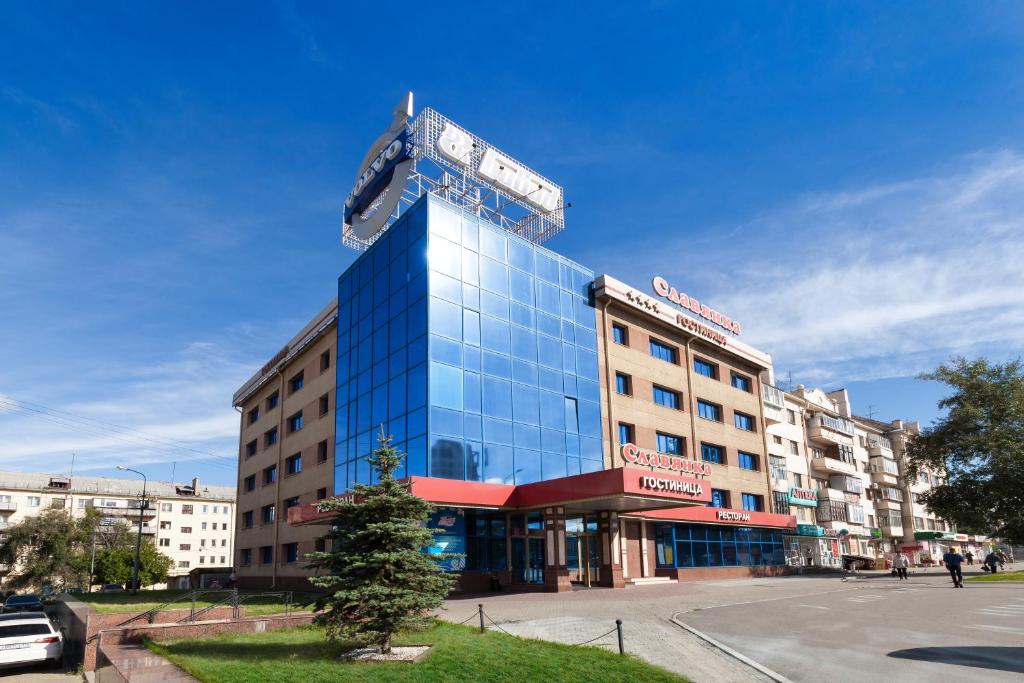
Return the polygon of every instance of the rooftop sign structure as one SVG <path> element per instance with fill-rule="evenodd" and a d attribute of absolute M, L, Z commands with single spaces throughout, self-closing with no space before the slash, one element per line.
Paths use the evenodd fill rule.
<path fill-rule="evenodd" d="M 351 248 L 366 249 L 396 220 L 404 209 L 425 193 L 435 194 L 535 243 L 542 243 L 564 229 L 564 196 L 562 188 L 515 159 L 430 108 L 413 118 L 412 93 L 408 93 L 395 109 L 392 123 L 371 146 L 360 165 L 353 187 L 345 202 L 342 242 Z"/>

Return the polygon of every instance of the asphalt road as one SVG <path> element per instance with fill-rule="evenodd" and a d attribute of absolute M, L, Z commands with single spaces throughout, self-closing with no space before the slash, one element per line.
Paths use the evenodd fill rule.
<path fill-rule="evenodd" d="M 1024 584 L 966 584 L 964 589 L 952 589 L 948 576 L 937 572 L 901 583 L 886 577 L 847 583 L 843 586 L 857 590 L 811 591 L 801 596 L 769 597 L 749 602 L 693 609 L 677 614 L 679 620 L 794 681 L 836 683 L 892 680 L 904 683 L 947 680 L 1024 681 Z"/>
<path fill-rule="evenodd" d="M 22 667 L 7 669 L 0 669 L 0 679 L 5 683 L 74 683 L 81 680 L 81 676 L 73 673 L 65 673 L 45 665 Z"/>

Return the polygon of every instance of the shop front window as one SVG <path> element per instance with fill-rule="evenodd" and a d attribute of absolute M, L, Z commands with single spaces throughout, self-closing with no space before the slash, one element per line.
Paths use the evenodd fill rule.
<path fill-rule="evenodd" d="M 707 525 L 677 524 L 657 524 L 655 530 L 656 558 L 659 567 L 704 567 L 778 565 L 785 564 L 785 552 L 783 535 L 779 531 L 749 527 L 731 527 Z"/>

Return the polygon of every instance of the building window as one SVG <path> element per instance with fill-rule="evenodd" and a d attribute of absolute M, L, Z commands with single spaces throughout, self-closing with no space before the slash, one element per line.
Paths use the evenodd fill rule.
<path fill-rule="evenodd" d="M 190 527 L 180 527 L 180 533 L 187 534 L 191 534 L 192 532 L 192 528 Z"/>
<path fill-rule="evenodd" d="M 741 497 L 742 499 L 742 509 L 746 511 L 760 512 L 763 511 L 763 496 L 755 494 L 746 493 L 742 493 Z"/>
<path fill-rule="evenodd" d="M 722 420 L 722 410 L 721 406 L 698 399 L 698 415 L 705 419 L 721 422 Z"/>
<path fill-rule="evenodd" d="M 733 387 L 749 393 L 752 391 L 752 382 L 750 378 L 740 374 L 733 372 L 731 374 L 731 382 Z"/>
<path fill-rule="evenodd" d="M 678 364 L 677 350 L 676 348 L 657 341 L 652 338 L 650 341 L 650 352 L 651 356 L 670 363 Z"/>
<path fill-rule="evenodd" d="M 159 527 L 162 530 L 170 530 L 171 528 L 171 522 L 169 521 L 161 521 Z"/>
<path fill-rule="evenodd" d="M 653 399 L 656 404 L 675 409 L 679 409 L 680 403 L 680 395 L 678 392 L 655 385 L 653 386 Z"/>
<path fill-rule="evenodd" d="M 736 411 L 734 413 L 734 424 L 736 428 L 748 431 L 754 431 L 754 420 L 753 416 Z"/>
<path fill-rule="evenodd" d="M 171 512 L 172 510 L 172 504 L 170 503 L 161 503 L 161 511 L 166 512 Z"/>
<path fill-rule="evenodd" d="M 784 481 L 787 476 L 786 458 L 773 455 L 769 457 L 770 470 L 772 478 L 777 480 Z"/>
<path fill-rule="evenodd" d="M 327 491 L 326 487 L 318 489 L 316 493 L 316 500 L 323 500 L 327 498 Z"/>
<path fill-rule="evenodd" d="M 325 394 L 319 398 L 319 415 L 321 416 L 326 415 L 329 411 L 329 394 Z"/>
<path fill-rule="evenodd" d="M 270 505 L 266 505 L 261 508 L 261 519 L 263 524 L 273 524 L 276 518 L 276 506 L 272 504 Z"/>
<path fill-rule="evenodd" d="M 41 507 L 41 497 L 35 496 L 27 496 L 27 507 Z"/>
<path fill-rule="evenodd" d="M 314 540 L 314 548 L 315 552 L 326 552 L 326 543 L 325 538 L 321 537 Z"/>
<path fill-rule="evenodd" d="M 788 492 L 784 491 L 773 491 L 773 499 L 775 511 L 778 514 L 790 514 L 790 505 L 788 499 Z"/>
<path fill-rule="evenodd" d="M 243 512 L 242 521 L 243 528 L 252 528 L 254 524 L 254 514 L 252 510 Z"/>
<path fill-rule="evenodd" d="M 327 462 L 328 452 L 328 442 L 325 440 L 318 443 L 317 450 L 317 463 L 320 464 Z"/>
<path fill-rule="evenodd" d="M 207 528 L 207 522 L 202 522 L 201 524 L 201 528 L 202 530 L 206 530 Z"/>
<path fill-rule="evenodd" d="M 287 421 L 288 432 L 293 433 L 301 430 L 303 426 L 303 415 L 301 411 L 289 417 Z"/>
<path fill-rule="evenodd" d="M 718 375 L 718 368 L 716 364 L 707 361 L 700 358 L 694 357 L 694 371 L 698 374 L 713 379 L 717 379 Z"/>
<path fill-rule="evenodd" d="M 304 372 L 300 372 L 289 380 L 289 392 L 294 393 L 302 389 L 304 385 Z"/>
<path fill-rule="evenodd" d="M 205 564 L 205 558 L 204 556 L 200 556 L 199 559 L 199 563 L 201 564 Z"/>
<path fill-rule="evenodd" d="M 619 443 L 621 444 L 634 443 L 634 426 L 630 424 L 620 422 L 618 425 L 618 429 Z"/>
<path fill-rule="evenodd" d="M 260 548 L 261 564 L 271 564 L 273 561 L 273 550 L 272 546 L 263 546 Z"/>
<path fill-rule="evenodd" d="M 797 441 L 790 440 L 790 453 L 794 455 L 800 455 L 799 445 Z"/>
<path fill-rule="evenodd" d="M 182 507 L 181 514 L 190 515 L 194 514 L 194 506 L 191 504 L 183 504 Z"/>
<path fill-rule="evenodd" d="M 658 452 L 667 454 L 682 455 L 682 439 L 678 436 L 657 432 L 657 448 Z"/>
<path fill-rule="evenodd" d="M 613 342 L 621 345 L 628 346 L 628 332 L 625 326 L 618 324 L 612 324 L 612 334 Z"/>
<path fill-rule="evenodd" d="M 773 441 L 775 444 L 782 445 L 783 441 L 782 437 L 777 435 L 773 435 Z"/>
<path fill-rule="evenodd" d="M 264 438 L 264 448 L 269 447 L 277 443 L 278 437 L 278 431 L 276 427 L 275 427 L 265 432 Z"/>
<path fill-rule="evenodd" d="M 274 408 L 278 405 L 279 399 L 279 393 L 275 390 L 266 400 L 266 408 L 268 411 Z"/>
<path fill-rule="evenodd" d="M 275 483 L 277 479 L 277 469 L 276 465 L 271 465 L 263 470 L 263 485 L 267 485 Z"/>
<path fill-rule="evenodd" d="M 245 453 L 247 458 L 255 456 L 257 452 L 258 445 L 258 441 L 254 439 L 248 443 L 246 445 Z"/>
<path fill-rule="evenodd" d="M 283 544 L 282 549 L 285 563 L 289 564 L 297 562 L 298 556 L 298 544 L 294 542 L 291 543 Z"/>
<path fill-rule="evenodd" d="M 738 462 L 741 469 L 751 470 L 755 471 L 759 470 L 759 459 L 757 455 L 750 453 L 740 451 L 738 454 Z"/>
<path fill-rule="evenodd" d="M 245 492 L 251 492 L 255 490 L 256 486 L 256 478 L 255 474 L 247 476 L 244 480 L 244 488 Z"/>
<path fill-rule="evenodd" d="M 259 417 L 259 408 L 260 407 L 256 406 L 249 411 L 248 416 L 248 420 L 250 425 L 251 425 L 258 421 Z"/>
<path fill-rule="evenodd" d="M 804 485 L 803 480 L 803 475 L 799 473 L 793 473 L 793 481 L 794 485 L 801 489 Z"/>
<path fill-rule="evenodd" d="M 701 455 L 703 461 L 719 464 L 724 464 L 724 448 L 713 444 L 701 443 Z"/>
<path fill-rule="evenodd" d="M 787 420 L 790 424 L 795 425 L 797 424 L 795 411 L 791 409 L 787 409 Z"/>
<path fill-rule="evenodd" d="M 190 562 L 186 560 L 182 560 L 178 561 L 178 567 L 181 568 L 189 568 L 190 566 Z"/>
<path fill-rule="evenodd" d="M 320 371 L 323 372 L 329 369 L 331 365 L 331 357 L 330 350 L 326 350 L 321 354 L 320 359 Z"/>
<path fill-rule="evenodd" d="M 170 545 L 170 539 L 168 538 L 160 538 L 158 544 L 161 547 L 169 547 Z"/>
<path fill-rule="evenodd" d="M 302 463 L 301 454 L 298 453 L 287 458 L 285 462 L 286 468 L 286 473 L 289 475 L 293 475 L 302 471 Z"/>
<path fill-rule="evenodd" d="M 248 548 L 245 548 L 240 550 L 240 565 L 247 566 L 251 565 L 252 559 L 252 550 Z"/>
<path fill-rule="evenodd" d="M 729 508 L 729 495 L 728 491 L 719 489 L 711 489 L 711 500 L 707 505 L 708 507 L 721 508 Z"/>
<path fill-rule="evenodd" d="M 300 503 L 300 496 L 295 496 L 290 498 L 289 498 L 284 501 L 285 507 L 287 509 L 298 506 Z"/>

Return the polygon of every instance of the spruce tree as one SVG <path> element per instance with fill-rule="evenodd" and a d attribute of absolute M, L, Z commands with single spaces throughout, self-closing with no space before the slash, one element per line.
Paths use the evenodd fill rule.
<path fill-rule="evenodd" d="M 330 542 L 330 551 L 309 554 L 310 567 L 326 572 L 309 580 L 329 593 L 318 605 L 326 610 L 317 620 L 324 625 L 329 639 L 348 639 L 378 647 L 382 653 L 390 653 L 392 636 L 400 630 L 425 626 L 429 620 L 428 610 L 439 607 L 453 586 L 455 577 L 440 570 L 439 562 L 451 556 L 446 554 L 428 555 L 426 551 L 433 541 L 433 532 L 424 525 L 432 509 L 431 504 L 411 494 L 408 484 L 395 481 L 394 474 L 401 461 L 401 456 L 381 430 L 378 447 L 368 461 L 377 472 L 379 483 L 372 485 L 355 484 L 350 495 L 318 503 L 319 510 L 334 512 L 333 527 L 326 537 Z"/>

